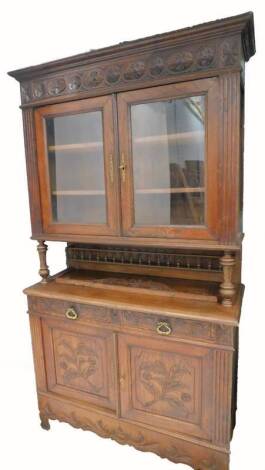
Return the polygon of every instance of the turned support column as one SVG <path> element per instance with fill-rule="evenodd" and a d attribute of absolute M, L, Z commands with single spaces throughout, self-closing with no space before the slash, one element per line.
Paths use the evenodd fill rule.
<path fill-rule="evenodd" d="M 224 256 L 220 258 L 220 263 L 223 269 L 223 281 L 220 286 L 220 290 L 219 290 L 222 301 L 222 305 L 228 307 L 232 306 L 232 300 L 234 296 L 236 291 L 235 286 L 232 281 L 233 270 L 235 265 L 235 259 L 229 251 L 225 251 Z"/>
<path fill-rule="evenodd" d="M 46 260 L 46 253 L 48 248 L 44 241 L 43 240 L 39 240 L 38 243 L 37 249 L 38 251 L 40 261 L 40 265 L 39 274 L 42 278 L 42 283 L 46 283 L 49 275 L 49 271 L 48 266 Z"/>

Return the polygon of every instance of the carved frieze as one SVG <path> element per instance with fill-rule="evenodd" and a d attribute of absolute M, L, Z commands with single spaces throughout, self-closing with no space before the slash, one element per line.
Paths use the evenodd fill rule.
<path fill-rule="evenodd" d="M 165 48 L 154 52 L 135 54 L 118 59 L 110 59 L 98 62 L 96 67 L 93 63 L 85 67 L 67 69 L 59 74 L 38 79 L 32 81 L 22 82 L 21 87 L 22 104 L 38 102 L 44 99 L 52 101 L 54 97 L 71 95 L 81 93 L 86 94 L 95 90 L 101 92 L 124 89 L 130 84 L 142 82 L 159 83 L 170 81 L 176 76 L 182 74 L 198 72 L 211 69 L 217 69 L 229 67 L 240 67 L 241 55 L 240 37 L 232 37 L 225 40 L 221 39 L 210 40 L 187 46 Z"/>

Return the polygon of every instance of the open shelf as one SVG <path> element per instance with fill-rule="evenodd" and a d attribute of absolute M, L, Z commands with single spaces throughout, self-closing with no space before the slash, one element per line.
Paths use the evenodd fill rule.
<path fill-rule="evenodd" d="M 170 134 L 158 135 L 150 136 L 135 138 L 133 142 L 138 144 L 139 143 L 143 144 L 154 143 L 175 142 L 186 143 L 186 142 L 202 140 L 204 136 L 204 131 L 191 131 L 193 132 L 174 133 Z"/>
<path fill-rule="evenodd" d="M 96 195 L 94 196 L 101 195 L 105 196 L 105 191 L 103 190 L 58 190 L 56 191 L 52 191 L 52 195 L 61 196 L 81 196 Z"/>
<path fill-rule="evenodd" d="M 100 148 L 103 148 L 103 142 L 99 141 L 100 142 L 94 141 L 96 142 L 78 143 L 70 144 L 52 145 L 48 146 L 48 151 L 51 152 L 60 152 L 71 151 L 75 150 L 80 151 L 92 150 Z"/>
<path fill-rule="evenodd" d="M 205 191 L 205 188 L 201 187 L 194 187 L 196 188 L 190 187 L 182 187 L 180 188 L 160 188 L 136 189 L 136 194 L 159 194 L 178 193 L 200 193 Z"/>

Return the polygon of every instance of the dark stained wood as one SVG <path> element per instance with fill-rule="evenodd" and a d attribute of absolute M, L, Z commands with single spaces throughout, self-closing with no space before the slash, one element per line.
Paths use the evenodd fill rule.
<path fill-rule="evenodd" d="M 237 389 L 238 332 L 244 287 L 241 282 L 244 106 L 244 64 L 255 52 L 253 13 L 249 13 L 118 45 L 8 73 L 20 81 L 32 231 L 32 239 L 38 240 L 41 282 L 26 289 L 41 426 L 48 431 L 51 420 L 56 419 L 145 451 L 150 451 L 173 462 L 186 464 L 195 470 L 229 470 L 230 442 L 235 424 Z M 190 185 L 183 169 L 178 170 L 180 183 L 175 179 L 169 188 L 160 187 L 156 181 L 152 188 L 145 184 L 150 166 L 146 165 L 138 190 L 149 197 L 156 193 L 177 198 L 183 190 L 191 216 L 177 225 L 174 214 L 172 225 L 136 225 L 135 221 L 130 106 L 134 103 L 173 99 L 205 95 L 206 180 L 201 179 Z M 53 213 L 44 118 L 85 112 L 100 109 L 103 117 L 103 144 L 107 220 L 105 224 L 59 223 Z M 46 240 L 67 241 L 66 257 L 67 269 L 51 277 L 46 261 Z M 67 140 L 49 143 L 50 159 L 58 151 L 69 158 L 74 151 L 80 158 L 102 145 L 98 140 L 86 142 Z M 146 134 L 144 146 L 168 139 L 172 144 L 186 145 L 188 138 L 197 144 L 199 136 L 196 131 L 179 132 L 169 124 L 169 134 L 157 136 Z M 103 188 L 79 184 L 52 188 L 58 197 L 104 197 Z M 202 226 L 191 197 L 192 190 L 205 196 L 205 222 Z M 76 175 L 78 182 L 91 179 L 92 171 L 84 176 L 79 164 Z"/>
<path fill-rule="evenodd" d="M 109 93 L 110 89 L 116 92 L 124 90 L 139 88 L 193 78 L 199 78 L 210 74 L 214 75 L 223 70 L 240 70 L 242 60 L 248 60 L 255 52 L 254 26 L 252 12 L 241 15 L 180 30 L 118 45 L 48 63 L 8 73 L 21 82 L 21 88 L 22 102 L 24 106 L 86 97 Z"/>
<path fill-rule="evenodd" d="M 41 204 L 39 183 L 38 174 L 38 168 L 36 156 L 36 143 L 35 130 L 34 111 L 31 109 L 27 109 L 22 112 L 23 119 L 24 139 L 27 171 L 28 187 L 32 232 L 35 233 L 42 233 L 43 230 L 41 212 Z"/>

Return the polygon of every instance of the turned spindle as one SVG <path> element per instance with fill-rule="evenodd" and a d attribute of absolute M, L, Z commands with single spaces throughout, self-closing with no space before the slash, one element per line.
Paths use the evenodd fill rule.
<path fill-rule="evenodd" d="M 40 265 L 39 274 L 42 278 L 42 283 L 46 283 L 49 275 L 49 271 L 48 266 L 46 260 L 46 253 L 48 248 L 44 241 L 43 240 L 39 240 L 38 243 L 37 249 L 39 254 Z"/>
<path fill-rule="evenodd" d="M 219 290 L 222 301 L 222 305 L 228 307 L 232 306 L 232 300 L 234 296 L 236 291 L 235 286 L 232 281 L 233 271 L 235 264 L 235 259 L 229 251 L 225 251 L 223 257 L 219 260 L 223 270 L 223 281 L 221 285 Z"/>

